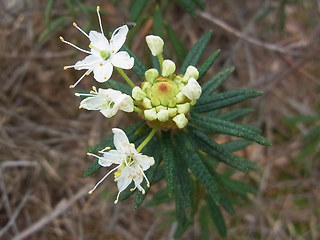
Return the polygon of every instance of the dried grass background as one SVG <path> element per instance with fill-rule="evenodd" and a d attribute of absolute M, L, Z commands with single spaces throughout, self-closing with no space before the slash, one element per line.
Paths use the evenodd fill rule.
<path fill-rule="evenodd" d="M 62 34 L 66 39 L 75 41 L 83 48 L 88 42 L 71 24 L 54 33 L 44 42 L 40 43 L 37 38 L 45 28 L 44 15 L 46 1 L 34 0 L 2 0 L 0 4 L 0 152 L 0 239 L 64 239 L 68 240 L 103 239 L 171 239 L 176 225 L 163 229 L 158 228 L 167 219 L 158 213 L 173 209 L 174 205 L 165 205 L 154 208 L 143 206 L 136 211 L 131 208 L 131 198 L 114 206 L 113 201 L 117 189 L 113 181 L 109 179 L 91 196 L 86 193 L 105 172 L 105 168 L 90 178 L 82 178 L 83 172 L 94 159 L 86 157 L 86 148 L 95 144 L 111 132 L 111 127 L 124 127 L 137 120 L 136 115 L 119 113 L 113 118 L 106 121 L 100 113 L 78 110 L 79 100 L 68 86 L 76 81 L 81 73 L 73 70 L 63 71 L 63 67 L 81 59 L 83 55 L 64 45 L 57 38 Z M 181 7 L 171 4 L 164 17 L 180 35 L 182 41 L 190 48 L 204 32 L 213 29 L 214 35 L 209 47 L 210 52 L 220 48 L 223 52 L 208 75 L 212 75 L 224 67 L 235 66 L 236 71 L 225 85 L 224 89 L 253 88 L 265 91 L 263 96 L 246 103 L 256 109 L 255 114 L 246 121 L 264 129 L 263 135 L 274 144 L 268 148 L 254 144 L 241 153 L 261 167 L 261 171 L 251 173 L 247 175 L 238 174 L 234 176 L 256 185 L 259 193 L 251 196 L 249 201 L 237 206 L 235 216 L 226 216 L 228 228 L 228 239 L 320 239 L 320 169 L 319 162 L 306 159 L 301 163 L 293 160 L 303 145 L 302 138 L 307 129 L 302 124 L 299 131 L 293 131 L 282 122 L 284 118 L 299 114 L 313 114 L 320 99 L 316 91 L 320 87 L 319 62 L 320 3 L 316 0 L 306 0 L 299 4 L 287 4 L 287 19 L 284 32 L 278 31 L 277 26 L 279 19 L 277 14 L 281 1 L 261 0 L 208 0 L 206 12 L 200 12 L 192 19 Z M 110 31 L 129 19 L 129 1 L 121 1 L 120 7 L 114 7 L 110 1 L 86 1 L 87 5 L 96 6 L 113 13 L 114 17 L 103 17 L 104 27 Z M 144 57 L 144 35 L 152 30 L 148 21 L 135 38 L 132 48 L 139 56 Z M 264 20 L 257 22 L 253 20 L 268 2 L 277 9 Z M 199 239 L 199 226 L 195 222 L 181 239 Z M 91 75 L 83 80 L 78 89 L 88 89 L 95 83 Z M 62 1 L 57 1 L 53 12 L 65 12 Z M 86 18 L 80 17 L 77 22 L 84 25 Z M 219 239 L 213 228 L 212 239 Z M 115 73 L 112 78 L 121 79 Z M 154 186 L 153 192 L 161 186 Z"/>

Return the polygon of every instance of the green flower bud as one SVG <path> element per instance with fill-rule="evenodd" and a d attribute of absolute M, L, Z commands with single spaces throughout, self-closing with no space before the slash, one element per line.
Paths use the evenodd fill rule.
<path fill-rule="evenodd" d="M 157 113 L 155 108 L 151 108 L 153 109 L 146 110 L 144 111 L 144 115 L 147 120 L 152 121 L 157 119 Z"/>
<path fill-rule="evenodd" d="M 158 36 L 153 35 L 150 35 L 146 36 L 146 41 L 149 48 L 153 56 L 158 56 L 156 55 L 162 54 L 163 50 L 164 41 Z"/>
<path fill-rule="evenodd" d="M 190 103 L 185 103 L 183 104 L 178 104 L 176 105 L 178 113 L 182 113 L 185 114 L 189 112 L 190 108 Z"/>
<path fill-rule="evenodd" d="M 197 69 L 198 68 L 196 68 L 193 66 L 188 66 L 188 68 L 187 68 L 183 78 L 184 78 L 185 81 L 188 82 L 190 78 L 198 79 L 199 73 Z"/>
<path fill-rule="evenodd" d="M 177 108 L 168 108 L 169 113 L 169 117 L 174 117 L 177 113 Z"/>
<path fill-rule="evenodd" d="M 181 92 L 180 92 L 176 95 L 177 103 L 183 103 L 187 100 L 186 99 L 185 95 Z"/>
<path fill-rule="evenodd" d="M 172 120 L 176 123 L 177 127 L 181 129 L 185 127 L 187 125 L 188 121 L 188 120 L 182 112 L 181 114 L 179 114 L 172 118 Z"/>
<path fill-rule="evenodd" d="M 159 75 L 158 70 L 153 68 L 148 70 L 145 73 L 146 80 L 151 83 L 153 83 L 153 82 Z"/>
<path fill-rule="evenodd" d="M 170 60 L 169 61 L 168 59 L 163 61 L 162 70 L 162 75 L 163 77 L 167 77 L 175 72 L 176 67 L 174 62 Z"/>
<path fill-rule="evenodd" d="M 161 104 L 160 100 L 156 98 L 152 98 L 151 101 L 152 105 L 155 106 L 159 106 Z"/>
<path fill-rule="evenodd" d="M 199 84 L 194 78 L 191 78 L 186 85 L 181 91 L 183 94 L 191 100 L 195 100 L 199 99 L 200 96 L 202 92 L 201 86 Z"/>
<path fill-rule="evenodd" d="M 157 117 L 160 122 L 163 122 L 168 121 L 169 117 L 169 111 L 167 110 L 162 109 L 157 113 Z"/>
<path fill-rule="evenodd" d="M 142 102 L 143 107 L 147 109 L 151 109 L 153 107 L 151 103 L 151 100 L 148 98 L 144 98 Z"/>
<path fill-rule="evenodd" d="M 178 86 L 179 84 L 184 82 L 184 79 L 180 76 L 175 76 L 175 78 L 173 80 Z"/>
<path fill-rule="evenodd" d="M 140 87 L 137 86 L 133 88 L 132 91 L 132 96 L 135 100 L 139 101 L 144 99 L 146 97 L 146 93 L 143 91 L 142 90 Z"/>
<path fill-rule="evenodd" d="M 159 112 L 161 111 L 159 110 L 167 110 L 167 107 L 161 106 L 162 105 L 155 107 L 156 111 Z"/>

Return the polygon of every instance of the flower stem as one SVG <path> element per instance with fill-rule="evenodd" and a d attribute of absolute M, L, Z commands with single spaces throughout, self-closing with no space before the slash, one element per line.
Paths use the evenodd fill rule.
<path fill-rule="evenodd" d="M 127 82 L 133 89 L 135 86 L 135 85 L 131 80 L 121 68 L 117 67 L 115 67 L 116 69 L 120 74 Z"/>
<path fill-rule="evenodd" d="M 162 69 L 163 61 L 164 61 L 163 58 L 162 54 L 161 54 L 157 55 L 157 56 L 160 66 L 160 70 L 162 73 Z"/>
<path fill-rule="evenodd" d="M 143 110 L 140 109 L 135 106 L 134 107 L 134 111 L 139 113 L 143 113 Z"/>
<path fill-rule="evenodd" d="M 138 146 L 137 150 L 138 154 L 147 144 L 152 138 L 155 134 L 158 128 L 158 125 L 156 125 L 152 130 L 145 140 Z"/>

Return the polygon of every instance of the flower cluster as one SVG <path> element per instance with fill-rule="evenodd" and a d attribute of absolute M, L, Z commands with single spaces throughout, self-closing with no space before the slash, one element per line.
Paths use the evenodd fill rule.
<path fill-rule="evenodd" d="M 131 112 L 136 111 L 154 129 L 141 145 L 136 150 L 134 145 L 130 143 L 124 131 L 117 128 L 113 129 L 115 150 L 111 150 L 107 148 L 98 152 L 99 155 L 91 153 L 88 154 L 96 157 L 100 166 L 109 167 L 113 164 L 117 165 L 102 178 L 90 192 L 91 194 L 96 188 L 110 173 L 114 172 L 114 176 L 119 190 L 115 203 L 118 201 L 120 193 L 125 190 L 133 180 L 136 187 L 130 190 L 139 189 L 144 195 L 145 191 L 141 185 L 144 178 L 149 188 L 150 184 L 144 172 L 154 164 L 154 158 L 139 153 L 142 149 L 150 140 L 156 132 L 157 129 L 165 129 L 184 128 L 188 122 L 187 116 L 190 109 L 200 97 L 202 91 L 200 86 L 197 81 L 199 74 L 197 69 L 193 66 L 189 66 L 184 75 L 175 74 L 176 67 L 174 62 L 168 59 L 164 60 L 162 56 L 163 51 L 164 41 L 158 36 L 150 35 L 146 37 L 146 42 L 153 55 L 158 57 L 160 66 L 160 74 L 156 68 L 148 69 L 145 73 L 145 79 L 139 87 L 135 85 L 122 69 L 131 69 L 134 65 L 134 58 L 129 55 L 127 51 L 119 51 L 125 42 L 129 29 L 127 25 L 120 26 L 113 33 L 109 41 L 104 35 L 99 12 L 100 8 L 97 6 L 97 13 L 101 32 L 91 31 L 87 34 L 75 23 L 72 24 L 90 40 L 90 51 L 84 50 L 60 37 L 61 41 L 89 55 L 74 65 L 66 66 L 63 69 L 73 68 L 77 70 L 88 70 L 69 88 L 74 88 L 85 76 L 93 72 L 95 80 L 101 83 L 109 80 L 115 68 L 124 78 L 132 88 L 132 97 L 117 90 L 111 88 L 107 89 L 93 87 L 91 91 L 87 93 L 75 93 L 84 99 L 80 102 L 80 108 L 91 110 L 98 110 L 107 118 L 111 118 L 120 110 L 127 112 Z"/>

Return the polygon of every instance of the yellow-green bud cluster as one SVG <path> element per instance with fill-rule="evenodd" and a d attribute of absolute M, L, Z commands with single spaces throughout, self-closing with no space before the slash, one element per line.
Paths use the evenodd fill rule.
<path fill-rule="evenodd" d="M 133 88 L 132 92 L 132 96 L 136 102 L 135 105 L 142 110 L 141 116 L 146 119 L 150 126 L 159 123 L 159 127 L 163 129 L 184 128 L 188 122 L 187 115 L 192 105 L 194 105 L 201 94 L 201 88 L 196 80 L 199 75 L 198 71 L 195 67 L 191 66 L 188 67 L 184 75 L 178 75 L 174 74 L 176 67 L 173 61 L 169 60 L 164 60 L 162 64 L 162 73 L 160 76 L 157 69 L 150 69 L 145 72 L 145 80 L 140 87 Z"/>

